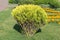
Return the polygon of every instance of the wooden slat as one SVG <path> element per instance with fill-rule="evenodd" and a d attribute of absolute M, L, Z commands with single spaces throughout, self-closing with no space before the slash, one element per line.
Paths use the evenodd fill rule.
<path fill-rule="evenodd" d="M 55 13 L 60 14 L 60 11 L 57 11 L 53 9 L 49 8 L 43 8 L 46 12 Z"/>
<path fill-rule="evenodd" d="M 60 22 L 60 11 L 57 11 L 53 9 L 49 8 L 43 8 L 47 13 L 48 17 L 47 18 L 48 22 Z"/>

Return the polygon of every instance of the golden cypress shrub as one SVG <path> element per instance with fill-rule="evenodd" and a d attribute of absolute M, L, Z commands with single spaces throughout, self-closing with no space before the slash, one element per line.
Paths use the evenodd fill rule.
<path fill-rule="evenodd" d="M 38 29 L 44 25 L 48 24 L 47 23 L 47 14 L 46 13 L 40 6 L 36 5 L 29 4 L 27 5 L 23 5 L 17 6 L 14 10 L 13 8 L 12 14 L 14 18 L 15 18 L 19 25 L 21 25 L 22 29 L 23 29 L 25 34 L 30 35 L 31 35 L 35 34 Z"/>

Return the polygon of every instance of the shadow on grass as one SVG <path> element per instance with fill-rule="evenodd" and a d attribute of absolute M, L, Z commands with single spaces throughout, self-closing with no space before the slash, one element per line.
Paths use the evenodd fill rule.
<path fill-rule="evenodd" d="M 14 27 L 14 29 L 20 33 L 21 33 L 22 28 L 20 28 L 22 27 L 17 24 L 15 24 Z"/>
<path fill-rule="evenodd" d="M 15 24 L 14 27 L 15 30 L 22 34 L 23 34 L 22 31 L 21 25 L 20 27 L 18 24 Z M 40 29 L 34 34 L 41 32 L 41 29 Z"/>
<path fill-rule="evenodd" d="M 41 29 L 37 29 L 39 30 L 35 33 L 37 33 L 41 32 Z"/>

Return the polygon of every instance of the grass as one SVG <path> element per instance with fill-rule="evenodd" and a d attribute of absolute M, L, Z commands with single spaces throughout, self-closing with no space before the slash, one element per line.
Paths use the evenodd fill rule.
<path fill-rule="evenodd" d="M 14 27 L 16 24 L 16 22 L 11 15 L 11 9 L 7 9 L 4 11 L 0 12 L 0 40 L 60 40 L 60 25 L 56 23 L 49 23 L 46 27 L 42 28 L 42 31 L 38 33 L 31 37 L 27 37 L 23 35 L 16 30 L 15 31 Z"/>

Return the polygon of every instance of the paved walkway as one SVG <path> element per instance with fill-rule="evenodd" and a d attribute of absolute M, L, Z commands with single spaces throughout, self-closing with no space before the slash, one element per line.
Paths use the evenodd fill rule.
<path fill-rule="evenodd" d="M 13 8 L 19 5 L 17 4 L 9 4 L 8 6 L 4 7 L 5 6 L 0 6 L 0 11 L 4 10 L 8 8 Z"/>

